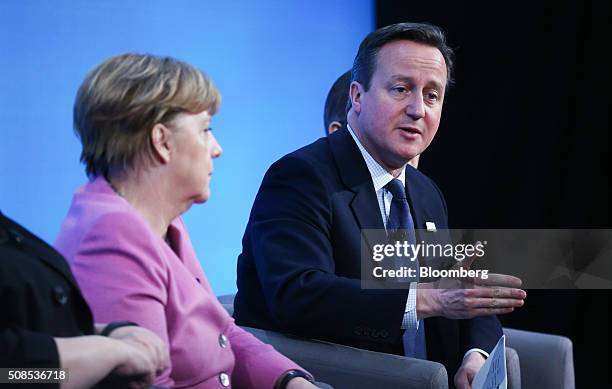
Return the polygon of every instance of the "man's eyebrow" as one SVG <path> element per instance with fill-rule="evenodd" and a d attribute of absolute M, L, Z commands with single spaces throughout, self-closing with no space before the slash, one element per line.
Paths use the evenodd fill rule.
<path fill-rule="evenodd" d="M 396 81 L 400 81 L 408 83 L 412 83 L 413 82 L 413 78 L 411 77 L 400 75 L 394 75 L 389 79 L 393 82 Z"/>
<path fill-rule="evenodd" d="M 409 84 L 414 82 L 414 80 L 412 77 L 401 75 L 394 75 L 390 77 L 391 82 L 395 82 L 397 81 L 404 82 Z M 427 84 L 428 86 L 438 90 L 440 91 L 444 90 L 443 84 L 435 80 L 430 80 Z"/>

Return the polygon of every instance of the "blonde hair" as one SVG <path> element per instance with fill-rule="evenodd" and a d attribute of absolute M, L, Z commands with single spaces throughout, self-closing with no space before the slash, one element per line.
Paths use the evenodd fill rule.
<path fill-rule="evenodd" d="M 88 176 L 108 176 L 111 169 L 121 171 L 140 166 L 148 160 L 152 161 L 153 156 L 149 133 L 155 124 L 169 122 L 180 112 L 199 113 L 206 110 L 212 117 L 218 110 L 221 98 L 219 92 L 208 77 L 193 66 L 173 58 L 129 53 L 112 57 L 96 67 L 88 74 L 78 90 L 74 105 L 73 116 L 74 131 L 82 143 L 81 162 L 85 163 Z"/>

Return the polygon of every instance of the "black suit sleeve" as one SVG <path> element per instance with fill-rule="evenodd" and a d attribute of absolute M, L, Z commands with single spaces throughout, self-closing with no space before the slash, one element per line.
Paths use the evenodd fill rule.
<path fill-rule="evenodd" d="M 59 254 L 44 242 L 19 225 L 0 213 L 0 367 L 27 368 L 60 368 L 60 361 L 54 337 L 67 337 L 93 333 L 93 325 L 90 311 L 82 297 L 65 261 Z M 47 387 L 36 383 L 35 387 Z M 30 385 L 20 384 L 24 389 Z"/>
<path fill-rule="evenodd" d="M 264 178 L 252 211 L 250 242 L 253 248 L 253 257 L 266 302 L 274 318 L 285 331 L 308 336 L 361 341 L 365 338 L 371 341 L 397 343 L 401 335 L 400 328 L 407 297 L 408 290 L 362 290 L 359 280 L 335 275 L 334 251 L 342 247 L 332 247 L 332 206 L 331 195 L 316 167 L 304 160 L 290 155 L 273 164 Z"/>
<path fill-rule="evenodd" d="M 490 353 L 500 338 L 503 334 L 500 322 L 497 317 L 493 315 L 482 316 L 466 320 L 460 320 L 461 349 L 465 352 L 470 349 L 475 348 L 479 348 L 489 353 Z"/>
<path fill-rule="evenodd" d="M 59 357 L 56 345 L 52 336 L 35 332 L 23 330 L 18 328 L 5 328 L 0 330 L 0 367 L 6 367 L 59 368 Z"/>

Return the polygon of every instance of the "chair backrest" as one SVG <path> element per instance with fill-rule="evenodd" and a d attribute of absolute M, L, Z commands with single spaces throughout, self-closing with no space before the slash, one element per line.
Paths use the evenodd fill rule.
<path fill-rule="evenodd" d="M 232 317 L 234 312 L 234 307 L 233 307 L 235 295 L 233 294 L 229 294 L 225 295 L 218 296 L 219 301 L 228 312 Z"/>
<path fill-rule="evenodd" d="M 556 335 L 504 328 L 507 346 L 514 348 L 519 356 L 522 386 L 526 388 L 548 388 L 575 389 L 575 382 L 573 360 L 573 349 L 571 340 L 565 337 Z"/>

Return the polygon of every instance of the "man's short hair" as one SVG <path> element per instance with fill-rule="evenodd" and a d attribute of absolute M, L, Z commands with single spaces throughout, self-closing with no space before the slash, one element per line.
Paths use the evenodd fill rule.
<path fill-rule="evenodd" d="M 110 58 L 91 70 L 78 90 L 73 109 L 73 123 L 75 132 L 82 144 L 81 162 L 85 163 L 88 176 L 108 176 L 110 169 L 124 171 L 146 161 L 152 161 L 153 153 L 150 137 L 151 130 L 157 123 L 168 123 L 180 112 L 199 113 L 206 110 L 211 116 L 215 114 L 220 104 L 220 96 L 215 86 L 201 71 L 186 63 L 170 57 L 128 53 Z"/>
<path fill-rule="evenodd" d="M 440 50 L 445 60 L 447 71 L 447 86 L 452 85 L 453 51 L 447 44 L 445 35 L 441 28 L 431 24 L 425 23 L 399 23 L 383 27 L 369 34 L 361 43 L 353 64 L 351 81 L 356 81 L 362 84 L 366 91 L 370 89 L 371 80 L 375 70 L 377 56 L 382 46 L 390 42 L 398 40 L 407 40 L 435 47 Z"/>
<path fill-rule="evenodd" d="M 351 80 L 351 69 L 340 76 L 333 84 L 326 98 L 324 110 L 324 122 L 326 134 L 329 130 L 329 125 L 334 121 L 340 122 L 345 127 L 347 122 L 347 115 L 350 105 L 349 92 Z"/>

